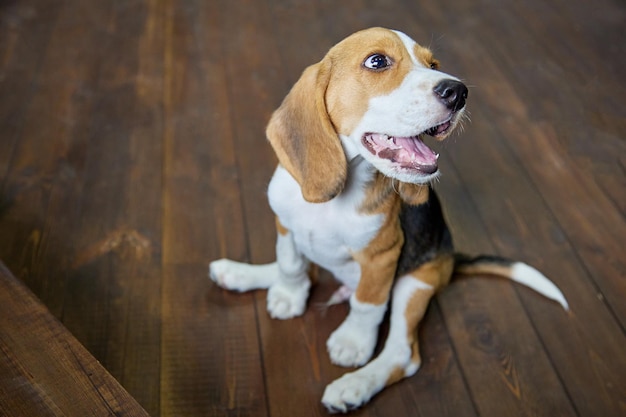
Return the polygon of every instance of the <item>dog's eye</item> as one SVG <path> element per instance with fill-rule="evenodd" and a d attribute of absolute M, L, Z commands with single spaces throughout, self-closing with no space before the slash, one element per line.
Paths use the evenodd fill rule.
<path fill-rule="evenodd" d="M 383 70 L 390 66 L 392 62 L 387 56 L 380 54 L 374 54 L 365 59 L 363 64 L 366 68 L 374 70 Z"/>
<path fill-rule="evenodd" d="M 429 65 L 431 69 L 435 70 L 439 69 L 440 65 L 438 60 L 433 59 L 430 63 Z"/>

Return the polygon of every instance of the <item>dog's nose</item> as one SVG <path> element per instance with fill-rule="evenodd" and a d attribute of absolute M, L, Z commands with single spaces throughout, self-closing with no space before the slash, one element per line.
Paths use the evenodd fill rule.
<path fill-rule="evenodd" d="M 461 109 L 465 106 L 465 102 L 468 95 L 468 88 L 461 82 L 450 79 L 444 79 L 437 84 L 433 89 L 434 92 L 438 97 L 450 110 L 457 111 Z"/>

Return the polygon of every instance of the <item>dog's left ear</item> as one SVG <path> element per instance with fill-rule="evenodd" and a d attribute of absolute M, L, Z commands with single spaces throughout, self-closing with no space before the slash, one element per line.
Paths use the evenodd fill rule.
<path fill-rule="evenodd" d="M 277 155 L 281 165 L 296 179 L 300 186 L 305 200 L 316 203 L 329 201 L 342 191 L 347 177 L 347 164 L 341 142 L 328 114 L 325 101 L 325 93 L 330 79 L 331 67 L 330 60 L 324 60 L 307 68 L 276 111 L 272 115 L 267 128 L 267 136 Z"/>

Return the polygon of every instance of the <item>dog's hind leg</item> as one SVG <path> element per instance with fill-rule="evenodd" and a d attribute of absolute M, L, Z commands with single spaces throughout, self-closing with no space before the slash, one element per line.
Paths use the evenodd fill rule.
<path fill-rule="evenodd" d="M 421 361 L 417 336 L 417 328 L 427 309 L 430 300 L 435 293 L 440 282 L 448 280 L 452 269 L 452 261 L 448 256 L 423 265 L 415 271 L 398 279 L 393 287 L 389 334 L 382 352 L 367 365 L 336 380 L 327 386 L 322 399 L 323 403 L 330 412 L 344 412 L 357 408 L 366 403 L 386 386 L 416 373 L 420 367 Z"/>

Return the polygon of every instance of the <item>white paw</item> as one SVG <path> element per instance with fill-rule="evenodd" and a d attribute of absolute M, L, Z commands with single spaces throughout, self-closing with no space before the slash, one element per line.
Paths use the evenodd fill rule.
<path fill-rule="evenodd" d="M 241 264 L 227 259 L 221 259 L 210 263 L 209 268 L 209 275 L 212 280 L 221 287 L 231 290 L 240 291 L 245 291 L 246 276 Z"/>
<path fill-rule="evenodd" d="M 230 290 L 242 292 L 262 288 L 266 288 L 276 281 L 278 276 L 278 268 L 275 263 L 262 265 L 252 265 L 233 261 L 226 259 L 221 259 L 210 263 L 209 270 L 209 277 L 221 287 Z"/>
<path fill-rule="evenodd" d="M 358 325 L 345 320 L 340 327 L 333 332 L 327 341 L 327 349 L 332 363 L 340 366 L 351 367 L 364 365 L 372 356 L 377 340 L 377 327 Z"/>
<path fill-rule="evenodd" d="M 297 284 L 287 284 L 280 282 L 273 284 L 269 289 L 267 296 L 267 310 L 271 317 L 277 319 L 287 319 L 302 315 L 306 308 L 306 303 L 308 298 L 310 283 L 309 279 L 304 279 Z"/>
<path fill-rule="evenodd" d="M 327 386 L 321 401 L 330 413 L 344 413 L 348 411 L 356 409 L 366 403 L 377 393 L 384 387 L 384 382 L 380 382 L 382 378 L 370 373 L 360 371 L 349 373 L 336 380 Z"/>

